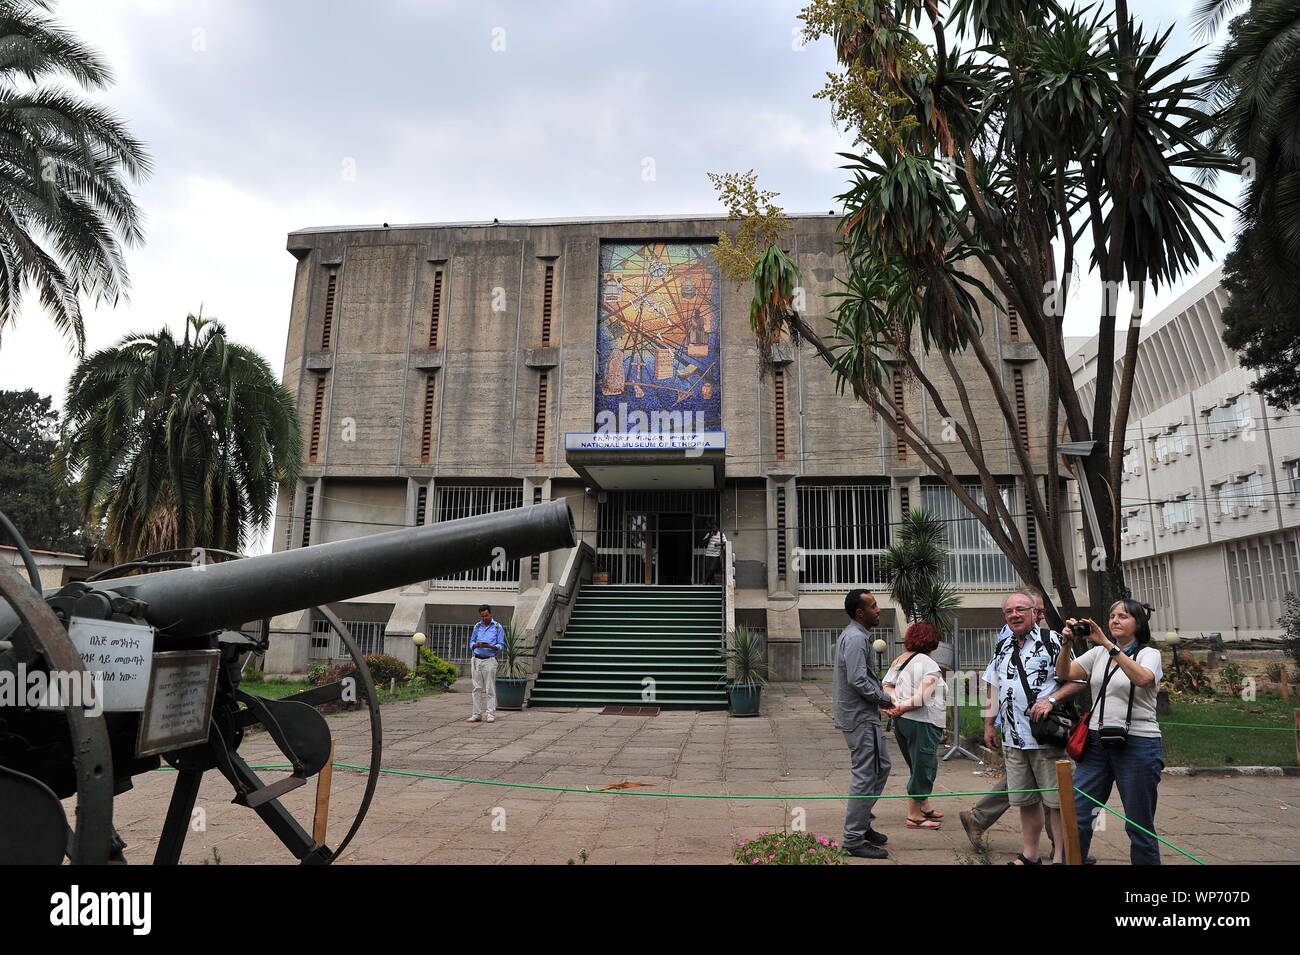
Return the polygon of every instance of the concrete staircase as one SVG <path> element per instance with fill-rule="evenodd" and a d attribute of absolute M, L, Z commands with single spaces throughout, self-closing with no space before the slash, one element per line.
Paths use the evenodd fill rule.
<path fill-rule="evenodd" d="M 586 585 L 581 589 L 564 634 L 552 643 L 530 697 L 529 706 L 655 705 L 662 708 L 709 709 L 726 708 L 725 665 L 719 655 L 723 625 L 722 588 L 709 586 L 677 587 Z"/>

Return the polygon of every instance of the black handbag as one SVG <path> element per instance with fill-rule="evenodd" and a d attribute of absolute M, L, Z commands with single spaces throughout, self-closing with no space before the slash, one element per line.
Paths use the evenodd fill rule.
<path fill-rule="evenodd" d="M 1036 742 L 1047 746 L 1064 747 L 1069 740 L 1078 719 L 1074 706 L 1068 701 L 1055 703 L 1050 713 L 1041 720 L 1029 719 L 1031 732 Z M 1034 705 L 1036 695 L 1029 685 L 1019 651 L 1019 647 L 1013 644 L 1013 659 L 1030 707 Z"/>

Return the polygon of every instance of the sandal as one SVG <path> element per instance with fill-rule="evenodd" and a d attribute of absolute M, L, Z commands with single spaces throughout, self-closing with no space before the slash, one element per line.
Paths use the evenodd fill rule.
<path fill-rule="evenodd" d="M 930 809 L 932 810 L 922 810 L 922 814 L 928 819 L 935 820 L 941 820 L 945 815 L 940 811 Z"/>
<path fill-rule="evenodd" d="M 937 820 L 927 819 L 915 820 L 909 817 L 906 821 L 905 827 L 909 829 L 932 830 L 936 830 L 941 828 L 941 824 Z"/>
<path fill-rule="evenodd" d="M 1014 866 L 1041 866 L 1042 864 L 1041 860 L 1028 860 L 1022 853 L 1018 855 L 1016 860 L 1007 863 L 1007 865 Z"/>

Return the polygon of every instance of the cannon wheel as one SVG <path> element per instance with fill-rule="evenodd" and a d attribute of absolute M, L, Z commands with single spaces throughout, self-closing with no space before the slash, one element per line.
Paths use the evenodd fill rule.
<path fill-rule="evenodd" d="M 112 823 L 114 777 L 109 739 L 103 715 L 92 717 L 84 712 L 78 701 L 68 700 L 63 709 L 69 727 L 76 782 L 76 826 L 67 845 L 67 853 L 73 864 L 104 864 L 116 860 L 115 841 Z M 49 668 L 66 672 L 83 671 L 82 661 L 62 624 L 39 592 L 11 567 L 0 563 L 0 596 L 12 607 L 21 622 L 10 638 L 19 663 L 34 664 L 43 658 Z"/>
<path fill-rule="evenodd" d="M 326 607 L 314 608 L 338 635 L 353 661 L 368 708 L 371 732 L 371 749 L 366 786 L 361 803 L 344 838 L 327 858 L 313 857 L 314 862 L 337 860 L 356 834 L 368 813 L 378 783 L 382 753 L 382 722 L 374 683 L 359 647 L 341 619 Z M 136 560 L 101 571 L 88 579 L 92 581 L 120 576 L 123 572 L 140 571 L 159 571 L 194 566 L 194 559 L 181 559 L 200 552 L 205 563 L 210 556 L 221 561 L 242 559 L 248 555 L 212 548 L 182 548 L 147 555 Z M 314 688 L 281 698 L 281 701 L 298 701 L 314 703 L 322 699 L 338 699 L 342 695 L 343 681 Z M 264 618 L 260 623 L 263 642 L 269 637 L 270 621 Z"/>

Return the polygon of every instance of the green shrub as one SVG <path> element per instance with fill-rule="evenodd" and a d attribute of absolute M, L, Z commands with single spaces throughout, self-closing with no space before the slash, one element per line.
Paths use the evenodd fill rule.
<path fill-rule="evenodd" d="M 1290 655 L 1297 665 L 1300 665 L 1300 598 L 1296 593 L 1288 592 L 1284 599 L 1284 610 L 1279 619 L 1279 626 L 1283 629 L 1282 641 L 1285 652 Z"/>
<path fill-rule="evenodd" d="M 314 685 L 321 685 L 327 681 L 326 678 L 329 672 L 329 667 L 322 663 L 317 662 L 312 664 L 309 668 L 307 677 L 308 681 Z"/>
<path fill-rule="evenodd" d="M 744 840 L 733 849 L 733 856 L 738 863 L 748 865 L 845 865 L 849 854 L 835 842 L 817 836 L 812 832 L 783 830 L 778 832 L 762 832 L 757 838 Z"/>
<path fill-rule="evenodd" d="M 1242 691 L 1245 674 L 1242 668 L 1236 662 L 1227 662 L 1218 671 L 1219 688 L 1222 693 L 1232 696 L 1238 696 Z"/>
<path fill-rule="evenodd" d="M 458 667 L 441 659 L 430 649 L 422 646 L 419 650 L 419 658 L 413 676 L 422 680 L 432 687 L 448 688 L 455 682 L 459 675 Z"/>
<path fill-rule="evenodd" d="M 253 683 L 266 681 L 266 675 L 264 671 L 253 667 L 247 667 L 242 671 L 241 678 L 241 682 L 251 682 Z"/>
<path fill-rule="evenodd" d="M 391 655 L 383 654 L 374 654 L 363 657 L 376 684 L 385 687 L 393 680 L 405 680 L 409 672 L 409 668 L 401 661 Z"/>

